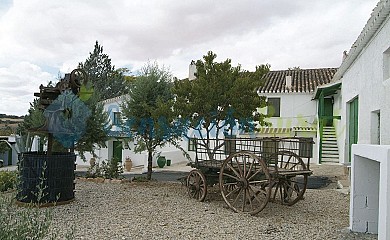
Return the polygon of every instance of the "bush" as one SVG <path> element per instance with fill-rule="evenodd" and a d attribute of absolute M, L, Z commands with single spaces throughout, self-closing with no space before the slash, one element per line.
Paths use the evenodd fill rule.
<path fill-rule="evenodd" d="M 102 164 L 103 174 L 106 179 L 120 178 L 119 177 L 122 172 L 123 174 L 123 167 L 120 163 L 118 159 L 114 158 L 111 158 L 113 159 L 107 161 L 107 163 L 103 161 Z"/>
<path fill-rule="evenodd" d="M 0 192 L 2 192 L 6 191 L 10 189 L 14 189 L 16 187 L 17 177 L 18 175 L 16 171 L 0 171 Z"/>
<path fill-rule="evenodd" d="M 98 162 L 95 163 L 88 168 L 86 175 L 87 178 L 92 178 L 103 177 L 103 172 L 102 172 L 103 170 Z"/>
<path fill-rule="evenodd" d="M 0 240 L 19 240 L 32 239 L 36 240 L 45 239 L 74 239 L 74 229 L 72 225 L 72 230 L 60 235 L 51 227 L 53 216 L 51 208 L 39 208 L 40 203 L 32 204 L 34 203 L 27 204 L 23 207 L 18 207 L 15 202 L 16 198 L 16 192 L 0 192 Z M 0 180 L 2 189 L 14 188 L 17 184 L 17 172 L 11 172 L 5 171 L 0 173 Z M 45 180 L 44 174 L 42 173 L 41 181 L 38 185 L 38 199 L 42 199 L 44 195 L 44 188 L 43 183 Z"/>
<path fill-rule="evenodd" d="M 107 179 L 110 179 L 119 178 L 121 173 L 123 173 L 123 167 L 120 163 L 118 159 L 112 158 L 114 159 L 109 160 L 106 162 L 104 161 L 100 164 L 97 162 L 93 165 L 88 168 L 86 176 L 88 178 L 92 178 L 103 177 Z"/>

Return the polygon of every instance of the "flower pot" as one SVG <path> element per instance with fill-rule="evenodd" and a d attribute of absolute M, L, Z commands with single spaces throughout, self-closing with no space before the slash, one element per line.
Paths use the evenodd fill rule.
<path fill-rule="evenodd" d="M 91 167 L 95 166 L 96 162 L 96 159 L 95 158 L 91 158 L 89 162 Z"/>
<path fill-rule="evenodd" d="M 125 168 L 126 172 L 130 172 L 132 167 L 132 160 L 130 158 L 126 158 L 125 163 Z"/>
<path fill-rule="evenodd" d="M 171 160 L 169 159 L 166 160 L 166 165 L 169 166 L 171 166 Z"/>
<path fill-rule="evenodd" d="M 164 167 L 166 163 L 166 159 L 165 156 L 159 156 L 157 160 L 157 165 L 158 163 L 159 168 L 163 168 Z"/>

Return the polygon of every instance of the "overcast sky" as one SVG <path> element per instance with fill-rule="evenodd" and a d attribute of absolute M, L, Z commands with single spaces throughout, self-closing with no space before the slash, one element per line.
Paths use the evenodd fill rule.
<path fill-rule="evenodd" d="M 149 60 L 156 60 L 159 64 L 169 67 L 175 77 L 184 78 L 188 76 L 188 66 L 191 61 L 199 59 L 210 50 L 216 53 L 218 62 L 230 57 L 234 65 L 241 64 L 244 69 L 253 71 L 256 65 L 267 63 L 271 64 L 271 70 L 278 70 L 296 66 L 303 68 L 338 67 L 341 62 L 343 50 L 349 50 L 363 28 L 378 0 L 242 0 L 238 1 L 226 0 L 198 0 L 194 1 L 184 0 L 82 0 L 0 0 L 0 113 L 19 115 L 25 115 L 33 98 L 33 93 L 39 91 L 39 85 L 56 80 L 58 75 L 70 72 L 88 57 L 97 39 L 103 47 L 105 53 L 109 55 L 116 68 L 127 67 L 134 73 Z"/>

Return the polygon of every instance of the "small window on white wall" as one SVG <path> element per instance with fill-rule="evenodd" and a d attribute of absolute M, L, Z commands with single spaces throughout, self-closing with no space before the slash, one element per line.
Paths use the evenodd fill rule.
<path fill-rule="evenodd" d="M 119 112 L 114 112 L 113 125 L 120 125 L 121 123 L 121 113 Z"/>
<path fill-rule="evenodd" d="M 268 98 L 267 100 L 268 106 L 267 111 L 267 115 L 269 115 L 271 117 L 280 117 L 280 98 Z"/>
<path fill-rule="evenodd" d="M 371 127 L 370 131 L 371 135 L 371 144 L 380 144 L 380 110 L 375 111 L 371 112 Z"/>
<path fill-rule="evenodd" d="M 388 48 L 383 54 L 383 80 L 386 80 L 390 78 L 390 48 Z"/>

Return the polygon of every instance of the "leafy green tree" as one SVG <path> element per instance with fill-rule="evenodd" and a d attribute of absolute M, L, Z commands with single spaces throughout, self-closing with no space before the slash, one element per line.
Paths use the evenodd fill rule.
<path fill-rule="evenodd" d="M 90 98 L 84 102 L 90 110 L 91 114 L 87 120 L 86 129 L 84 135 L 74 144 L 74 149 L 78 151 L 81 158 L 85 160 L 84 153 L 89 152 L 96 157 L 95 153 L 96 147 L 105 147 L 105 142 L 109 139 L 107 134 L 110 127 L 108 114 L 104 110 L 103 103 L 99 102 L 100 97 L 99 97 L 98 93 L 94 92 L 91 98 Z M 24 121 L 18 125 L 17 132 L 22 138 L 19 144 L 23 151 L 29 151 L 29 147 L 32 141 L 32 139 L 35 135 L 39 136 L 42 142 L 46 141 L 48 135 L 35 130 L 44 127 L 46 119 L 45 118 L 43 109 L 41 109 L 39 99 L 36 97 L 30 105 L 27 116 L 24 116 Z M 53 147 L 53 151 L 63 151 L 65 150 L 60 143 L 54 140 Z"/>
<path fill-rule="evenodd" d="M 217 55 L 210 51 L 202 59 L 196 62 L 196 79 L 192 80 L 187 79 L 175 81 L 173 91 L 176 97 L 175 108 L 176 114 L 182 118 L 188 120 L 189 127 L 195 130 L 198 134 L 200 138 L 197 144 L 202 144 L 208 151 L 210 158 L 220 146 L 210 149 L 210 139 L 213 138 L 219 139 L 222 134 L 226 136 L 233 135 L 233 129 L 238 126 L 242 129 L 248 132 L 255 131 L 256 122 L 261 125 L 265 125 L 264 118 L 265 116 L 257 111 L 257 109 L 266 106 L 265 98 L 258 95 L 257 90 L 260 86 L 262 77 L 269 71 L 270 65 L 263 65 L 257 66 L 255 72 L 250 72 L 242 70 L 240 65 L 233 67 L 230 59 L 220 62 L 215 61 Z"/>
<path fill-rule="evenodd" d="M 95 91 L 99 94 L 100 98 L 99 100 L 103 100 L 115 97 L 120 96 L 128 92 L 128 88 L 126 84 L 125 74 L 129 71 L 125 68 L 115 69 L 115 66 L 112 65 L 111 60 L 107 54 L 103 53 L 103 46 L 99 45 L 97 40 L 92 53 L 91 51 L 89 56 L 84 63 L 80 62 L 78 67 L 84 70 L 88 73 L 89 77 L 93 84 Z"/>
<path fill-rule="evenodd" d="M 164 68 L 160 68 L 157 63 L 147 63 L 141 70 L 140 75 L 136 77 L 134 81 L 130 86 L 130 90 L 127 98 L 123 101 L 122 108 L 123 115 L 127 118 L 124 128 L 131 136 L 138 143 L 135 152 L 147 151 L 148 155 L 148 166 L 147 179 L 150 180 L 152 173 L 152 162 L 153 156 L 156 152 L 156 148 L 164 146 L 168 142 L 177 146 L 177 141 L 182 134 L 181 129 L 177 127 L 172 109 L 174 97 L 171 91 L 172 85 L 172 76 L 170 72 Z"/>
<path fill-rule="evenodd" d="M 86 160 L 84 154 L 86 152 L 90 152 L 94 157 L 98 157 L 96 156 L 95 151 L 97 147 L 106 147 L 105 142 L 109 139 L 108 132 L 111 127 L 109 123 L 109 117 L 107 113 L 104 109 L 103 103 L 98 101 L 99 97 L 96 92 L 90 99 L 85 102 L 91 111 L 91 115 L 87 120 L 87 127 L 84 135 L 79 139 L 75 145 L 75 150 L 77 150 L 80 156 L 84 161 Z"/>

